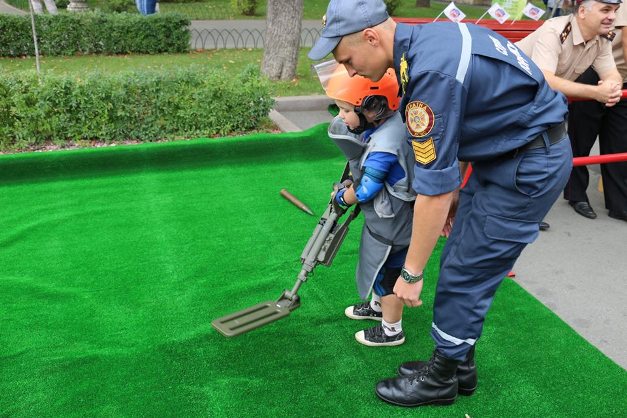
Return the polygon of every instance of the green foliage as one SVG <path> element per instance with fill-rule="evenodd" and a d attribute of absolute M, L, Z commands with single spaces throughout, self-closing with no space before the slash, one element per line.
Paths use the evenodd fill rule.
<path fill-rule="evenodd" d="M 202 65 L 179 70 L 147 70 L 114 74 L 91 72 L 80 78 L 47 74 L 39 81 L 34 71 L 5 74 L 0 72 L 0 149 L 16 149 L 51 141 L 57 145 L 69 140 L 95 140 L 108 141 L 128 139 L 146 141 L 204 136 L 223 135 L 259 128 L 273 105 L 267 82 L 260 76 L 259 70 L 251 66 L 234 76 L 221 71 L 208 70 Z"/>
<path fill-rule="evenodd" d="M 399 6 L 401 4 L 401 0 L 384 0 L 385 5 L 386 3 L 388 13 L 391 17 L 393 15 L 395 11 Z"/>
<path fill-rule="evenodd" d="M 86 54 L 108 54 L 186 52 L 189 48 L 190 34 L 188 28 L 190 22 L 188 18 L 178 14 L 158 14 L 147 16 L 125 13 L 106 14 L 101 12 L 87 12 L 85 13 L 64 13 L 54 16 L 47 14 L 35 16 L 40 53 L 47 56 Z M 34 52 L 29 16 L 0 15 L 0 56 L 33 56 Z"/>
<path fill-rule="evenodd" d="M 104 5 L 103 11 L 108 12 L 119 13 L 126 12 L 131 12 L 136 10 L 136 3 L 132 0 L 108 0 Z"/>
<path fill-rule="evenodd" d="M 238 13 L 247 16 L 254 16 L 257 6 L 258 0 L 231 0 L 231 5 L 233 9 Z"/>

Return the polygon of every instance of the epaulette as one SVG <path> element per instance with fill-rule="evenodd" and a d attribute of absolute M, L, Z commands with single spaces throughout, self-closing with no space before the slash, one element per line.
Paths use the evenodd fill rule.
<path fill-rule="evenodd" d="M 613 31 L 611 30 L 605 35 L 601 35 L 601 37 L 606 39 L 610 41 L 611 42 L 613 41 L 616 35 L 617 34 Z"/>
<path fill-rule="evenodd" d="M 560 36 L 560 40 L 562 44 L 563 44 L 570 33 L 572 29 L 572 27 L 571 22 L 568 22 L 564 29 L 561 33 Z"/>

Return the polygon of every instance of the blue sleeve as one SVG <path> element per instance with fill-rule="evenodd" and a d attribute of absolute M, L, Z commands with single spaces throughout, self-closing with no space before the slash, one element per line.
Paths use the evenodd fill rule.
<path fill-rule="evenodd" d="M 384 187 L 384 181 L 386 173 L 375 169 L 366 167 L 365 171 L 358 186 L 355 190 L 355 195 L 358 201 L 362 203 L 369 201 L 375 197 Z"/>
<path fill-rule="evenodd" d="M 384 182 L 393 165 L 399 161 L 394 154 L 383 152 L 373 152 L 369 154 L 364 163 L 364 173 L 358 186 L 355 190 L 355 195 L 358 201 L 362 203 L 372 200 L 384 187 Z"/>
<path fill-rule="evenodd" d="M 466 94 L 463 85 L 453 77 L 439 72 L 430 71 L 411 75 L 407 90 L 405 117 L 408 138 L 414 151 L 415 160 L 413 188 L 418 194 L 427 195 L 437 195 L 450 192 L 459 187 L 461 183 L 457 155 Z"/>
<path fill-rule="evenodd" d="M 369 154 L 364 164 L 364 168 L 371 168 L 382 172 L 387 175 L 390 171 L 392 166 L 398 162 L 397 158 L 394 154 L 385 152 L 373 152 Z"/>

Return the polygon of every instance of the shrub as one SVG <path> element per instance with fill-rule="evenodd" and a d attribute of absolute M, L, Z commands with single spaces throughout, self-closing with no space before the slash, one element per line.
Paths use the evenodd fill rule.
<path fill-rule="evenodd" d="M 190 33 L 188 27 L 190 23 L 188 18 L 179 14 L 156 14 L 148 16 L 125 13 L 106 14 L 101 12 L 86 12 L 84 13 L 64 13 L 54 16 L 47 14 L 35 16 L 40 53 L 47 56 L 88 54 L 164 53 L 185 52 L 189 51 Z M 29 16 L 0 15 L 0 56 L 16 56 L 35 55 Z"/>
<path fill-rule="evenodd" d="M 133 0 L 108 0 L 104 5 L 103 11 L 116 13 L 129 12 L 135 11 L 137 6 Z"/>
<path fill-rule="evenodd" d="M 384 4 L 385 3 L 387 7 L 387 11 L 390 16 L 392 16 L 396 9 L 397 9 L 401 2 L 401 0 L 384 0 Z"/>
<path fill-rule="evenodd" d="M 94 140 L 106 141 L 135 140 L 145 141 L 218 135 L 222 136 L 258 128 L 266 118 L 273 105 L 267 82 L 261 77 L 257 68 L 251 67 L 234 76 L 199 65 L 181 70 L 146 70 L 119 74 L 89 73 L 79 78 L 47 74 L 39 81 L 34 71 L 11 74 L 0 73 L 0 149 L 22 149 L 49 141 L 59 145 L 67 141 Z"/>
<path fill-rule="evenodd" d="M 257 4 L 257 0 L 231 0 L 231 4 L 233 8 L 233 10 L 240 14 L 247 16 L 254 16 L 256 10 Z"/>

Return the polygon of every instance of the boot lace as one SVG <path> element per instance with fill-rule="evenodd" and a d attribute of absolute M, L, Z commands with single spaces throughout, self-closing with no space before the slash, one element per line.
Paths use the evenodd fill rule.
<path fill-rule="evenodd" d="M 414 374 L 410 376 L 410 383 L 414 383 L 418 381 L 424 381 L 428 375 L 430 375 L 433 369 L 435 361 L 435 355 L 431 355 L 433 356 L 427 361 L 425 365 Z"/>

